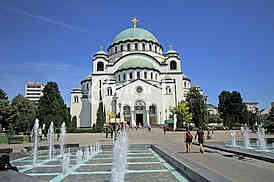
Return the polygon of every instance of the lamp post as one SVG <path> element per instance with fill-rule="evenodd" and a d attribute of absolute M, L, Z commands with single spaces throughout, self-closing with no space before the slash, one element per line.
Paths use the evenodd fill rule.
<path fill-rule="evenodd" d="M 113 98 L 114 104 L 114 115 L 115 119 L 114 130 L 115 134 L 114 132 L 114 140 L 116 140 L 116 137 L 117 133 L 116 129 L 117 125 L 116 127 L 117 122 L 116 124 L 117 112 L 117 108 L 116 108 L 118 96 L 117 95 L 115 91 Z"/>

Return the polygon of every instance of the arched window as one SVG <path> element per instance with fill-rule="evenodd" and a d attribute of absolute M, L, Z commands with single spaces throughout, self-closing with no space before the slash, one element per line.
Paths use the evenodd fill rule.
<path fill-rule="evenodd" d="M 130 115 L 130 106 L 127 105 L 123 107 L 123 111 L 124 115 Z"/>
<path fill-rule="evenodd" d="M 89 88 L 89 84 L 87 82 L 86 87 L 87 91 Z"/>
<path fill-rule="evenodd" d="M 156 106 L 155 105 L 151 105 L 150 107 L 149 105 L 149 114 L 154 115 L 156 114 Z"/>
<path fill-rule="evenodd" d="M 138 45 L 139 44 L 135 43 L 135 50 L 138 51 Z"/>
<path fill-rule="evenodd" d="M 140 79 L 140 72 L 137 72 L 137 79 Z"/>
<path fill-rule="evenodd" d="M 155 80 L 159 79 L 158 78 L 157 72 L 155 75 Z"/>
<path fill-rule="evenodd" d="M 153 45 L 149 44 L 149 50 L 152 51 L 152 46 Z"/>
<path fill-rule="evenodd" d="M 151 80 L 153 80 L 153 72 L 151 72 Z"/>
<path fill-rule="evenodd" d="M 144 72 L 144 79 L 147 79 L 147 72 Z"/>
<path fill-rule="evenodd" d="M 186 89 L 187 86 L 186 82 L 184 82 L 184 86 Z"/>
<path fill-rule="evenodd" d="M 142 46 L 142 51 L 145 51 L 145 43 L 143 43 Z"/>
<path fill-rule="evenodd" d="M 107 89 L 107 95 L 110 96 L 112 95 L 112 89 L 113 88 L 109 87 Z"/>
<path fill-rule="evenodd" d="M 121 75 L 118 75 L 118 79 L 119 83 L 121 79 L 120 76 Z"/>
<path fill-rule="evenodd" d="M 130 51 L 130 44 L 127 44 L 127 51 Z"/>
<path fill-rule="evenodd" d="M 123 77 L 124 82 L 126 79 L 126 74 L 124 72 Z"/>
<path fill-rule="evenodd" d="M 74 96 L 74 102 L 77 103 L 79 102 L 79 100 L 78 96 Z"/>
<path fill-rule="evenodd" d="M 170 70 L 176 70 L 177 69 L 177 65 L 176 61 L 171 61 L 170 64 Z"/>
<path fill-rule="evenodd" d="M 115 47 L 115 53 L 119 52 L 118 51 L 117 47 Z"/>
<path fill-rule="evenodd" d="M 134 78 L 133 77 L 132 71 L 129 75 L 130 79 Z"/>
<path fill-rule="evenodd" d="M 171 94 L 171 90 L 170 86 L 167 86 L 166 89 L 166 94 Z"/>
<path fill-rule="evenodd" d="M 123 51 L 123 45 L 121 45 L 120 50 Z"/>
<path fill-rule="evenodd" d="M 97 71 L 104 71 L 104 63 L 102 62 L 98 62 L 97 65 Z"/>
<path fill-rule="evenodd" d="M 157 45 L 155 45 L 155 51 L 157 54 Z"/>

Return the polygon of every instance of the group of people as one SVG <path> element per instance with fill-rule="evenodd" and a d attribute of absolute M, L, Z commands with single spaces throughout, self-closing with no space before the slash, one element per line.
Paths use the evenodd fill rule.
<path fill-rule="evenodd" d="M 204 146 L 203 146 L 205 141 L 205 137 L 204 132 L 202 128 L 199 128 L 199 130 L 197 130 L 195 137 L 195 142 L 198 136 L 198 142 L 200 146 L 200 152 L 203 153 L 204 153 L 205 149 L 204 151 Z M 187 154 L 189 152 L 191 152 L 192 148 L 192 144 L 193 136 L 190 130 L 188 129 L 190 128 L 187 128 L 185 136 L 186 150 Z"/>

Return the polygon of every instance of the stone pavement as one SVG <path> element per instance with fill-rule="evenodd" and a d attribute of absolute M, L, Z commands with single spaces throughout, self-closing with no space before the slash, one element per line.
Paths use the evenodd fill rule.
<path fill-rule="evenodd" d="M 194 165 L 202 167 L 214 172 L 232 181 L 251 182 L 255 182 L 274 181 L 274 164 L 272 163 L 262 161 L 248 158 L 241 160 L 234 158 L 230 157 L 226 157 L 226 153 L 213 150 L 207 150 L 207 152 L 203 154 L 199 153 L 199 147 L 193 145 L 193 151 L 190 153 L 185 153 L 184 132 L 168 132 L 164 136 L 163 131 L 157 128 L 153 128 L 151 132 L 148 132 L 147 129 L 130 130 L 128 136 L 129 134 L 129 144 L 157 144 L 161 148 L 178 159 L 186 163 L 190 166 Z M 66 143 L 78 143 L 82 146 L 95 144 L 97 141 L 101 144 L 112 144 L 112 139 L 108 138 L 105 138 L 105 134 L 67 134 L 66 139 Z M 230 140 L 230 131 L 215 131 L 212 141 L 219 141 Z M 15 151 L 20 151 L 24 145 L 20 144 L 10 145 Z M 1 145 L 0 144 L 0 148 L 8 147 L 8 145 Z M 240 137 L 237 139 L 241 139 Z"/>

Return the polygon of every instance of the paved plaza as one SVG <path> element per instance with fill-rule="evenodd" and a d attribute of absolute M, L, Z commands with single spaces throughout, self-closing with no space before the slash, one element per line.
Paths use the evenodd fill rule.
<path fill-rule="evenodd" d="M 269 162 L 248 158 L 240 159 L 233 157 L 229 157 L 228 153 L 214 150 L 212 149 L 206 149 L 206 153 L 200 154 L 198 146 L 193 145 L 193 149 L 191 153 L 185 153 L 184 132 L 168 132 L 164 135 L 162 130 L 154 127 L 150 133 L 147 129 L 129 130 L 128 134 L 129 138 L 129 144 L 155 144 L 164 151 L 181 161 L 190 167 L 192 167 L 199 170 L 201 174 L 206 175 L 208 171 L 232 181 L 250 182 L 254 181 L 273 181 L 274 177 L 274 164 Z M 93 145 L 97 142 L 103 145 L 111 145 L 114 141 L 110 138 L 105 138 L 105 134 L 67 134 L 65 140 L 66 143 L 78 143 L 82 146 L 86 146 Z M 227 141 L 231 139 L 230 131 L 216 131 L 210 141 Z M 0 145 L 1 148 L 10 147 L 17 151 L 21 151 L 25 145 L 22 144 L 17 144 L 13 145 Z M 238 130 L 238 137 L 240 135 Z M 267 137 L 273 137 L 272 135 Z M 241 140 L 240 136 L 238 140 Z"/>

